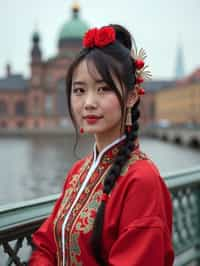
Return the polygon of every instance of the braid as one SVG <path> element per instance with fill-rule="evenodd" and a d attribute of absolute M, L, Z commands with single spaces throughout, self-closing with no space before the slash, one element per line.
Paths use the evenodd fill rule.
<path fill-rule="evenodd" d="M 120 175 L 122 169 L 128 160 L 131 152 L 132 152 L 135 147 L 134 146 L 134 142 L 138 136 L 139 125 L 138 120 L 140 116 L 140 113 L 138 109 L 138 108 L 140 100 L 139 98 L 138 100 L 135 104 L 132 109 L 132 118 L 133 124 L 132 129 L 130 132 L 126 132 L 126 136 L 125 145 L 121 146 L 116 158 L 115 159 L 113 164 L 106 177 L 104 181 L 103 193 L 105 193 L 109 195 L 113 188 L 117 180 L 117 179 Z M 105 201 L 102 201 L 97 211 L 96 217 L 94 223 L 93 230 L 93 234 L 91 240 L 91 245 L 93 252 L 94 255 L 98 263 L 102 266 L 106 265 L 106 264 L 101 255 L 102 255 L 102 231 L 104 220 L 104 218 L 106 203 Z"/>

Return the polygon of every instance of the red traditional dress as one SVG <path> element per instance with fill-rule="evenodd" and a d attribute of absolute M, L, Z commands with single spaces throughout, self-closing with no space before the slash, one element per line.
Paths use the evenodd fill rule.
<path fill-rule="evenodd" d="M 112 191 L 106 204 L 105 215 L 102 237 L 102 254 L 108 266 L 172 266 L 174 257 L 172 242 L 172 206 L 169 192 L 155 165 L 145 154 L 141 152 L 139 146 L 133 151 L 128 161 L 124 166 L 120 175 Z M 51 215 L 33 235 L 33 239 L 36 249 L 32 254 L 29 264 L 31 266 L 65 266 L 98 266 L 91 251 L 90 242 L 95 215 L 101 200 L 103 181 L 115 158 L 120 146 L 123 142 L 124 137 L 116 140 L 105 148 L 97 155 L 95 146 L 93 153 L 76 163 L 67 175 L 62 194 L 56 203 Z"/>

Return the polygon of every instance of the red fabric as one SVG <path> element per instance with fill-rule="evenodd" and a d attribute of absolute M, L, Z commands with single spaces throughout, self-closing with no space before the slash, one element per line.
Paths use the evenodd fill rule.
<path fill-rule="evenodd" d="M 173 266 L 174 255 L 171 236 L 172 230 L 172 208 L 170 196 L 165 184 L 159 174 L 155 166 L 147 161 L 137 161 L 129 170 L 126 179 L 121 179 L 117 187 L 123 187 L 123 190 L 119 196 L 117 196 L 118 190 L 114 189 L 112 197 L 118 197 L 117 206 L 123 205 L 122 212 L 119 219 L 119 237 L 114 243 L 110 245 L 109 237 L 106 237 L 107 230 L 111 231 L 111 229 L 118 218 L 119 214 L 116 207 L 116 201 L 107 206 L 107 213 L 112 210 L 112 218 L 106 217 L 105 224 L 109 227 L 104 231 L 105 245 L 111 246 L 108 255 L 108 265 L 117 266 L 121 265 L 126 266 L 138 265 L 139 266 Z M 125 193 L 127 197 L 121 196 Z"/>
<path fill-rule="evenodd" d="M 173 266 L 174 254 L 172 246 L 172 206 L 169 192 L 155 165 L 149 160 L 141 159 L 132 163 L 128 166 L 124 175 L 120 176 L 113 190 L 109 196 L 106 206 L 102 240 L 103 251 L 102 255 L 107 262 L 107 265 L 114 266 Z M 69 241 L 68 251 L 70 255 L 70 259 L 66 265 L 74 266 L 78 265 L 89 266 L 98 266 L 92 254 L 89 242 L 92 230 L 91 220 L 96 216 L 94 205 L 101 201 L 101 195 L 102 184 L 98 185 L 97 182 L 88 193 L 88 198 L 79 212 L 74 214 L 74 219 L 71 224 L 67 237 Z M 51 266 L 62 265 L 62 260 L 58 260 L 58 252 L 53 230 L 53 222 L 64 196 L 64 192 L 68 189 L 69 184 L 72 177 L 82 165 L 84 161 L 80 161 L 70 172 L 66 181 L 62 195 L 55 205 L 53 213 L 41 227 L 33 236 L 33 241 L 37 248 L 33 253 L 29 265 L 32 266 L 40 266 L 44 265 Z M 95 177 L 99 179 L 97 171 L 94 175 L 90 185 L 94 183 Z M 76 249 L 73 249 L 73 240 L 77 240 L 78 245 Z M 108 160 L 100 163 L 102 167 Z M 91 211 L 88 216 L 86 209 Z M 80 179 L 84 179 L 83 173 Z M 84 197 L 79 203 L 84 201 Z"/>

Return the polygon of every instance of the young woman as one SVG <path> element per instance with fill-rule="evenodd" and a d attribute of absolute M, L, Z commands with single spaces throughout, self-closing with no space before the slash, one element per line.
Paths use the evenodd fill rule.
<path fill-rule="evenodd" d="M 85 35 L 83 41 L 83 48 L 70 67 L 67 76 L 66 87 L 69 112 L 76 129 L 82 134 L 86 133 L 93 134 L 95 138 L 93 152 L 75 164 L 67 175 L 61 196 L 56 203 L 53 211 L 50 216 L 33 236 L 33 242 L 36 248 L 33 252 L 29 262 L 30 266 L 54 265 L 71 266 L 81 265 L 86 266 L 106 265 L 119 266 L 172 266 L 174 257 L 172 242 L 172 206 L 169 192 L 154 163 L 139 149 L 138 132 L 139 106 L 140 98 L 144 91 L 141 87 L 145 68 L 144 61 L 139 57 L 145 54 L 141 52 L 139 56 L 133 51 L 131 37 L 128 31 L 120 25 L 111 25 L 99 29 L 95 28 L 88 31 Z"/>

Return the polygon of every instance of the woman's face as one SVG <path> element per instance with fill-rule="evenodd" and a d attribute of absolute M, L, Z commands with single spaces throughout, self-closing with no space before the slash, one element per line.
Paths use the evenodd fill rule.
<path fill-rule="evenodd" d="M 72 78 L 71 99 L 71 105 L 73 114 L 77 124 L 79 128 L 83 128 L 85 133 L 91 133 L 97 136 L 104 135 L 105 137 L 111 135 L 113 139 L 117 138 L 120 134 L 121 124 L 122 115 L 121 108 L 119 101 L 114 91 L 109 88 L 95 68 L 94 65 L 95 76 L 95 80 L 92 76 L 88 71 L 87 61 L 83 60 L 78 66 L 75 70 Z M 115 82 L 121 93 L 121 89 L 119 83 Z"/>

